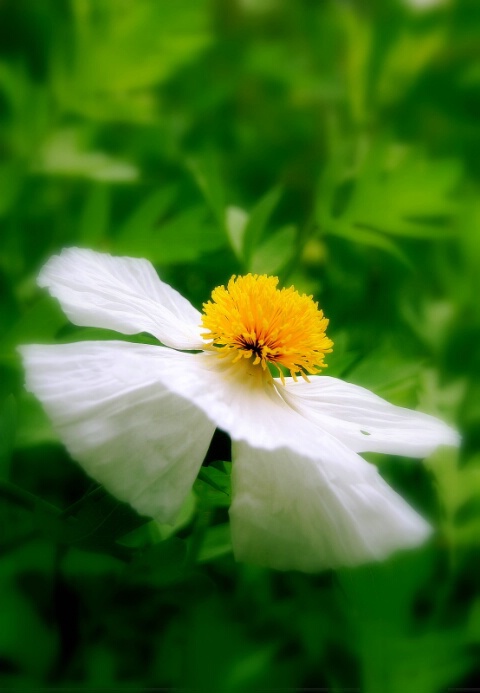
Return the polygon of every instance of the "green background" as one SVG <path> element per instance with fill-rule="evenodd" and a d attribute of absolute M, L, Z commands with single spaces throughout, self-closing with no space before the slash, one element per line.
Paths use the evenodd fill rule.
<path fill-rule="evenodd" d="M 434 693 L 475 686 L 480 637 L 479 556 L 480 534 L 480 197 L 480 4 L 477 0 L 419 3 L 393 0 L 0 0 L 0 667 L 2 688 L 139 690 L 164 687 L 230 693 L 261 690 L 360 690 L 366 693 Z M 327 373 L 365 386 L 395 403 L 432 413 L 457 426 L 463 438 L 461 451 L 443 449 L 424 462 L 370 454 L 387 480 L 434 524 L 437 533 L 423 548 L 398 554 L 385 563 L 319 574 L 279 573 L 233 562 L 228 529 L 229 480 L 228 441 L 219 434 L 175 528 L 155 526 L 97 488 L 56 439 L 38 403 L 23 390 L 23 376 L 15 345 L 116 337 L 106 331 L 74 328 L 35 282 L 39 268 L 50 255 L 72 245 L 151 259 L 161 275 L 200 308 L 214 287 L 247 270 L 277 274 L 282 283 L 315 295 L 330 321 L 329 336 L 336 342 Z"/>

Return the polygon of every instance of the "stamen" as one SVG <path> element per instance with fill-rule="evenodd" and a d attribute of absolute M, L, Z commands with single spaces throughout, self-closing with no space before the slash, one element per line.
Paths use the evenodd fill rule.
<path fill-rule="evenodd" d="M 240 277 L 233 276 L 226 286 L 218 286 L 212 293 L 211 300 L 205 303 L 202 321 L 206 331 L 202 336 L 208 343 L 208 348 L 214 349 L 219 356 L 231 356 L 233 364 L 244 358 L 249 359 L 253 357 L 252 365 L 266 370 L 268 364 L 275 366 L 281 380 L 285 384 L 282 367 L 289 371 L 295 382 L 298 375 L 308 382 L 308 375 L 316 374 L 325 367 L 324 356 L 332 351 L 333 342 L 327 337 L 325 331 L 329 322 L 311 296 L 301 295 L 292 287 L 277 289 L 278 277 L 248 274 Z"/>

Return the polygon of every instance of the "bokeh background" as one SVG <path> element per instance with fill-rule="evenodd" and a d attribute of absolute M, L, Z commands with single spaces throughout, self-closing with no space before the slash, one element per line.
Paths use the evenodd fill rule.
<path fill-rule="evenodd" d="M 436 693 L 480 686 L 476 673 L 480 644 L 480 329 L 480 3 L 476 0 L 49 0 L 0 0 L 0 603 L 0 666 L 2 689 L 140 690 L 164 687 L 237 693 L 260 690 L 357 690 L 368 693 Z M 327 373 L 366 386 L 395 403 L 433 413 L 456 425 L 464 436 L 461 451 L 442 449 L 424 462 L 370 454 L 386 479 L 436 526 L 436 535 L 423 548 L 398 554 L 385 563 L 313 575 L 270 571 L 233 562 L 228 529 L 229 444 L 218 434 L 175 528 L 155 526 L 103 492 L 66 453 L 35 400 L 25 393 L 15 345 L 116 337 L 113 333 L 70 326 L 56 304 L 35 286 L 37 271 L 50 255 L 72 245 L 151 259 L 163 277 L 200 308 L 212 289 L 235 273 L 250 271 L 276 273 L 283 283 L 315 295 L 328 317 L 335 346 Z"/>

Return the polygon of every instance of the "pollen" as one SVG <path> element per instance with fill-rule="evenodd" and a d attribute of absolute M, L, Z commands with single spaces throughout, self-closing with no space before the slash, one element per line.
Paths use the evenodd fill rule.
<path fill-rule="evenodd" d="M 311 296 L 301 295 L 293 287 L 277 289 L 279 278 L 265 275 L 248 274 L 243 276 L 233 276 L 226 287 L 222 285 L 214 289 L 210 300 L 203 305 L 202 323 L 205 330 L 202 337 L 208 344 L 208 348 L 214 350 L 218 356 L 230 359 L 235 363 L 243 359 L 250 359 L 252 365 L 267 371 L 269 365 L 275 366 L 280 378 L 284 383 L 284 369 L 296 380 L 299 375 L 308 381 L 308 375 L 316 374 L 325 367 L 324 356 L 332 351 L 333 342 L 327 337 L 325 331 L 329 322 Z"/>

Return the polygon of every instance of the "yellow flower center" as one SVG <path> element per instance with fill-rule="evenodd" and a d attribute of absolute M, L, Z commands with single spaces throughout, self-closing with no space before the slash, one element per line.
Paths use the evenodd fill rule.
<path fill-rule="evenodd" d="M 326 336 L 325 332 L 328 322 L 312 296 L 300 295 L 293 287 L 277 289 L 278 277 L 248 274 L 244 276 L 233 276 L 226 287 L 220 286 L 214 289 L 210 300 L 204 304 L 203 325 L 207 331 L 202 336 L 220 357 L 231 357 L 234 363 L 243 358 L 252 360 L 253 365 L 267 369 L 267 364 L 273 364 L 278 370 L 280 378 L 284 382 L 281 366 L 288 370 L 295 381 L 300 374 L 307 381 L 307 374 L 315 374 L 324 366 L 324 355 L 332 351 L 333 342 Z"/>

